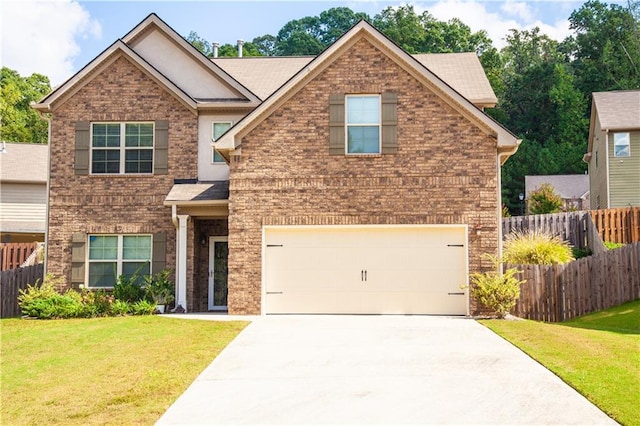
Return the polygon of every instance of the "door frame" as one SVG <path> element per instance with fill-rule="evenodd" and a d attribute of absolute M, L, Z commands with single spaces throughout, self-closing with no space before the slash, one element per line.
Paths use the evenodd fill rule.
<path fill-rule="evenodd" d="M 228 306 L 214 306 L 214 267 L 215 247 L 215 243 L 220 242 L 228 242 L 228 236 L 209 236 L 209 250 L 208 279 L 208 311 L 226 311 L 228 308 Z"/>

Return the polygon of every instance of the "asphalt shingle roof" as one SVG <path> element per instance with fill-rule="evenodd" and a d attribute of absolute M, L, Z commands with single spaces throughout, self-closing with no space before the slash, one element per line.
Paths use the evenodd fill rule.
<path fill-rule="evenodd" d="M 628 91 L 593 92 L 593 100 L 600 123 L 602 129 L 615 130 L 640 129 L 640 90 Z"/>
<path fill-rule="evenodd" d="M 0 181 L 11 182 L 46 183 L 48 174 L 48 144 L 36 144 L 6 143 L 6 152 L 0 154 Z"/>

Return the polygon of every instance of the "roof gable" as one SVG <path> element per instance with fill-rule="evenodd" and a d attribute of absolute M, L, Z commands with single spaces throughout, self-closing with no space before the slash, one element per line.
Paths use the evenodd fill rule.
<path fill-rule="evenodd" d="M 59 105 L 79 91 L 95 77 L 118 59 L 124 57 L 144 72 L 157 83 L 161 85 L 178 100 L 195 113 L 197 106 L 196 101 L 152 66 L 139 55 L 125 44 L 122 40 L 118 40 L 109 47 L 72 77 L 44 98 L 39 102 L 33 105 L 33 108 L 45 112 L 53 112 Z"/>
<path fill-rule="evenodd" d="M 621 130 L 640 129 L 640 90 L 626 91 L 599 92 L 593 93 L 593 105 L 602 128 L 609 130 Z"/>
<path fill-rule="evenodd" d="M 269 98 L 221 137 L 215 145 L 216 149 L 228 152 L 240 147 L 243 138 L 265 118 L 324 70 L 339 57 L 350 50 L 359 41 L 363 39 L 367 41 L 440 97 L 447 103 L 477 125 L 487 133 L 496 136 L 498 149 L 503 152 L 515 152 L 519 143 L 518 139 L 506 129 L 485 114 L 464 97 L 413 57 L 400 48 L 366 21 L 360 21 L 339 39 L 316 58 L 311 61 L 277 90 Z"/>
<path fill-rule="evenodd" d="M 200 102 L 235 101 L 245 102 L 249 106 L 256 106 L 260 100 L 257 96 L 205 56 L 183 38 L 155 14 L 151 14 L 127 34 L 123 37 L 123 41 L 192 97 Z"/>

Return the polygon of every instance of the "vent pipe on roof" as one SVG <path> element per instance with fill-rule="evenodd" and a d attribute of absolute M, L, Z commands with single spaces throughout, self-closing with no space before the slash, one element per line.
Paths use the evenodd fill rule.
<path fill-rule="evenodd" d="M 243 46 L 244 42 L 242 39 L 238 39 L 237 41 L 238 51 L 238 57 L 241 58 L 243 57 Z"/>
<path fill-rule="evenodd" d="M 213 57 L 215 58 L 219 57 L 218 56 L 219 43 L 215 42 L 213 44 L 212 42 L 213 52 Z"/>

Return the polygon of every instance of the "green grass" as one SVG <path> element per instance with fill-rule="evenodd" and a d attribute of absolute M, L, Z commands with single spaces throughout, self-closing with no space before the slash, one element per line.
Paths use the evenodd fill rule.
<path fill-rule="evenodd" d="M 8 319 L 0 321 L 1 350 L 0 354 L 1 394 L 1 411 L 0 424 L 14 425 L 33 424 L 153 424 L 198 375 L 245 326 L 247 322 L 227 322 L 188 320 L 145 316 L 66 320 L 32 320 Z"/>
<path fill-rule="evenodd" d="M 615 420 L 624 425 L 640 425 L 640 300 L 558 324 L 526 321 L 484 320 L 483 324 L 521 349 L 556 374 Z"/>

